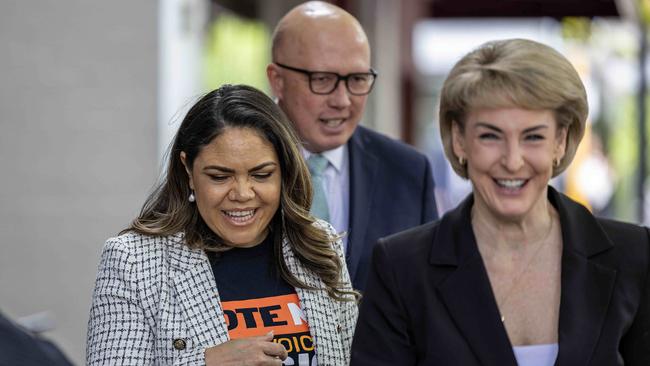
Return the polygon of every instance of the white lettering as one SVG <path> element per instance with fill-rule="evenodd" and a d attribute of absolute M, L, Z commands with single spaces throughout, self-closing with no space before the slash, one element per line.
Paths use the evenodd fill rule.
<path fill-rule="evenodd" d="M 293 303 L 287 303 L 288 307 L 295 325 L 300 325 L 307 321 L 307 320 L 302 310 L 297 304 Z"/>
<path fill-rule="evenodd" d="M 305 353 L 302 353 L 298 355 L 298 359 L 299 361 L 298 366 L 310 366 L 309 363 L 309 354 Z"/>

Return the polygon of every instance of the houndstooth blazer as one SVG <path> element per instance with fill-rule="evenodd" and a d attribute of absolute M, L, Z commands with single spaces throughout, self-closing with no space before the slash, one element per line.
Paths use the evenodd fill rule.
<path fill-rule="evenodd" d="M 161 238 L 128 233 L 108 240 L 104 247 L 99 267 L 89 319 L 86 357 L 88 365 L 204 365 L 204 349 L 230 340 L 211 266 L 205 252 L 186 247 L 182 233 Z M 305 283 L 322 290 L 296 289 L 314 341 L 318 365 L 348 365 L 351 344 L 358 311 L 355 302 L 339 302 L 329 297 L 320 278 L 303 267 L 285 238 L 283 245 L 283 254 L 290 271 Z M 348 273 L 344 264 L 342 273 L 344 283 L 351 287 Z M 344 263 L 340 242 L 335 247 Z M 178 340 L 184 341 L 184 347 L 179 346 Z"/>

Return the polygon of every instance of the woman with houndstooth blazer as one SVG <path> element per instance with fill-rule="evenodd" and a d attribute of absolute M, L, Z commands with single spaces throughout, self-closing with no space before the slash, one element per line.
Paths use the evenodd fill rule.
<path fill-rule="evenodd" d="M 200 99 L 190 110 L 178 130 L 171 149 L 165 178 L 146 201 L 138 218 L 118 236 L 107 241 L 101 257 L 90 314 L 87 345 L 87 364 L 92 365 L 229 365 L 233 364 L 278 365 L 348 365 L 354 326 L 356 321 L 358 294 L 352 289 L 338 236 L 329 224 L 315 219 L 309 214 L 312 190 L 308 169 L 300 153 L 295 135 L 284 115 L 266 95 L 251 87 L 225 85 Z"/>

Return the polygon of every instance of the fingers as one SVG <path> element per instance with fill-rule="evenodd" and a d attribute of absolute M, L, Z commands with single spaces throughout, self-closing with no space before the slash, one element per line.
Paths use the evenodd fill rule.
<path fill-rule="evenodd" d="M 288 353 L 283 345 L 273 342 L 274 334 L 275 332 L 271 331 L 264 335 L 250 338 L 252 340 L 262 341 L 261 348 L 265 355 L 275 358 L 277 358 L 282 361 L 288 357 Z"/>
<path fill-rule="evenodd" d="M 259 341 L 272 342 L 274 337 L 274 331 L 272 330 L 266 334 L 259 336 L 254 336 L 246 338 L 240 338 L 242 339 L 255 340 Z"/>
<path fill-rule="evenodd" d="M 205 356 L 206 365 L 222 365 L 239 364 L 267 366 L 280 366 L 288 356 L 287 352 L 283 345 L 273 342 L 274 333 L 272 331 L 264 335 L 247 338 L 242 338 L 228 341 L 219 345 L 211 347 L 205 350 Z"/>
<path fill-rule="evenodd" d="M 270 342 L 273 340 L 274 336 L 274 331 L 273 330 L 269 331 L 266 335 L 262 336 L 266 338 L 264 339 Z"/>
<path fill-rule="evenodd" d="M 271 342 L 268 342 L 264 344 L 263 343 L 262 348 L 263 352 L 267 355 L 272 357 L 276 357 L 280 359 L 281 360 L 285 360 L 288 356 L 288 354 L 284 346 L 280 344 Z"/>

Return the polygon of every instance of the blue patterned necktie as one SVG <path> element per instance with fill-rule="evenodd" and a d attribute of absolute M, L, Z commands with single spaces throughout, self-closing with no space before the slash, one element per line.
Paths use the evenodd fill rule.
<path fill-rule="evenodd" d="M 316 217 L 329 222 L 329 210 L 325 191 L 324 178 L 323 174 L 328 164 L 328 160 L 320 154 L 312 154 L 307 161 L 308 167 L 311 174 L 314 194 L 310 213 Z"/>

